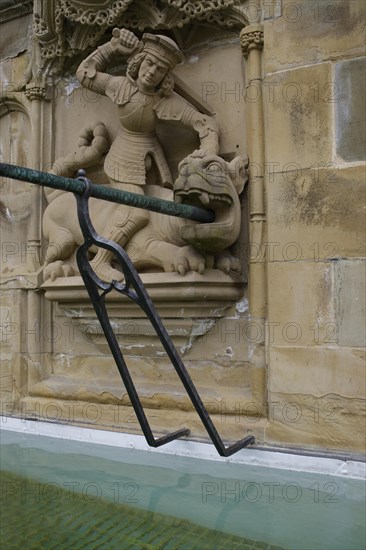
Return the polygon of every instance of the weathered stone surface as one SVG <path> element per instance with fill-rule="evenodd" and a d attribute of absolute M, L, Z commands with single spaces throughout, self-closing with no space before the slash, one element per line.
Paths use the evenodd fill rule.
<path fill-rule="evenodd" d="M 0 238 L 1 259 L 0 274 L 9 277 L 27 272 L 27 232 L 32 209 L 31 198 L 31 189 L 28 184 L 3 179 L 1 183 L 2 194 L 0 208 L 0 219 L 1 223 Z M 1 106 L 5 111 L 0 118 L 0 130 L 2 135 L 6 135 L 10 138 L 2 145 L 1 158 L 15 164 L 26 165 L 30 162 L 29 157 L 31 134 L 31 123 L 28 115 L 19 108 L 16 103 L 9 104 L 5 103 Z M 12 85 L 9 83 L 4 85 L 5 88 Z"/>
<path fill-rule="evenodd" d="M 268 411 L 269 421 L 264 436 L 267 444 L 279 444 L 300 448 L 306 447 L 314 449 L 333 450 L 341 450 L 347 453 L 364 453 L 365 429 L 365 401 L 361 399 L 346 399 L 331 393 L 321 398 L 317 398 L 311 395 L 301 395 L 294 393 L 275 392 L 270 394 Z"/>
<path fill-rule="evenodd" d="M 273 347 L 270 352 L 269 388 L 270 392 L 281 392 L 289 394 L 305 394 L 320 397 L 332 394 L 349 399 L 364 399 L 365 351 L 358 349 L 340 348 L 331 343 L 327 347 L 299 347 L 287 348 Z"/>
<path fill-rule="evenodd" d="M 204 356 L 208 359 L 210 358 L 218 361 L 222 361 L 226 362 L 227 360 L 238 361 L 242 360 L 248 356 L 248 345 L 257 338 L 257 329 L 255 335 L 253 331 L 258 327 L 249 325 L 247 319 L 234 318 L 225 317 L 225 318 L 216 320 L 205 334 L 197 338 L 192 346 L 187 352 L 184 357 L 188 360 L 196 360 Z"/>
<path fill-rule="evenodd" d="M 266 95 L 266 116 L 265 120 L 267 151 L 267 162 L 272 171 L 289 173 L 294 170 L 305 169 L 323 162 L 328 162 L 332 160 L 332 100 L 330 96 L 319 97 L 319 90 L 327 89 L 332 81 L 330 63 L 316 64 L 267 75 L 265 80 L 264 91 Z"/>
<path fill-rule="evenodd" d="M 56 357 L 52 362 L 52 375 L 46 376 L 42 381 L 38 380 L 29 388 L 30 394 L 58 398 L 65 398 L 69 395 L 76 399 L 101 403 L 116 403 L 128 401 L 126 390 L 116 367 L 108 357 L 101 357 L 96 364 L 95 356 L 71 357 Z M 202 360 L 194 362 L 187 361 L 185 365 L 192 379 L 204 401 L 215 408 L 223 399 L 227 406 L 233 408 L 235 402 L 239 401 L 243 395 L 247 401 L 251 396 L 251 374 L 248 364 L 231 361 L 221 362 L 206 361 Z M 127 362 L 132 378 L 144 403 L 150 407 L 174 409 L 174 407 L 188 409 L 192 407 L 183 386 L 169 360 L 164 358 L 159 361 L 144 357 L 128 357 Z"/>
<path fill-rule="evenodd" d="M 334 312 L 334 276 L 332 263 L 328 263 L 305 261 L 299 262 L 276 262 L 268 264 L 268 276 L 271 283 L 268 296 L 268 339 L 271 346 L 281 346 L 290 347 L 327 345 L 337 343 L 337 329 Z"/>
<path fill-rule="evenodd" d="M 13 394 L 13 386 L 12 357 L 7 354 L 0 353 L 1 368 L 0 373 L 0 400 L 3 402 L 8 402 L 12 400 Z"/>
<path fill-rule="evenodd" d="M 235 301 L 241 298 L 243 290 L 243 283 L 240 276 L 232 277 L 216 270 L 209 270 L 204 276 L 192 272 L 183 277 L 176 273 L 143 274 L 142 279 L 168 332 L 177 348 L 182 355 L 191 359 L 203 357 L 209 359 L 246 357 L 246 345 L 247 341 L 245 319 L 239 318 L 235 311 Z M 85 355 L 86 347 L 89 354 L 110 356 L 110 351 L 82 281 L 81 277 L 70 277 L 43 284 L 46 298 L 57 304 L 52 322 L 47 329 L 53 345 L 54 353 L 80 356 Z M 125 356 L 142 356 L 160 358 L 166 355 L 153 327 L 141 309 L 131 301 L 112 292 L 107 298 L 107 304 L 116 336 Z M 232 314 L 236 315 L 235 319 L 231 319 Z"/>
<path fill-rule="evenodd" d="M 215 112 L 219 123 L 221 132 L 220 149 L 222 154 L 246 154 L 247 150 L 245 146 L 246 128 L 245 122 L 246 108 L 245 102 L 246 92 L 243 77 L 242 57 L 240 51 L 239 38 L 232 43 L 228 43 L 224 47 L 219 44 L 210 46 L 205 49 L 192 50 L 182 65 L 178 66 L 176 70 L 177 74 L 189 84 L 205 104 Z"/>
<path fill-rule="evenodd" d="M 11 354 L 12 352 L 18 353 L 23 350 L 22 345 L 26 336 L 26 329 L 27 325 L 24 316 L 24 296 L 22 292 L 9 290 L 1 290 L 0 307 L 0 333 L 1 353 Z"/>
<path fill-rule="evenodd" d="M 21 401 L 17 414 L 25 418 L 33 417 L 40 420 L 67 423 L 99 429 L 108 429 L 118 432 L 141 434 L 141 429 L 131 405 L 120 405 L 91 403 L 75 400 L 49 399 L 41 397 L 27 397 Z M 243 399 L 241 403 L 230 411 L 223 405 L 216 406 L 212 413 L 212 419 L 224 442 L 234 442 L 248 435 L 254 434 L 260 444 L 264 442 L 264 431 L 267 421 L 250 415 L 250 404 Z M 191 438 L 207 442 L 208 436 L 196 412 L 183 410 L 175 408 L 167 413 L 166 409 L 146 408 L 146 414 L 156 437 L 184 427 L 191 429 Z M 6 404 L 8 415 L 12 412 Z"/>
<path fill-rule="evenodd" d="M 364 105 L 366 93 L 366 82 L 365 78 L 366 68 L 366 58 L 363 57 L 339 62 L 335 64 L 335 96 L 336 148 L 338 156 L 345 161 L 359 161 L 366 160 L 366 118 L 364 115 Z"/>
<path fill-rule="evenodd" d="M 300 169 L 282 173 L 268 174 L 268 241 L 265 245 L 268 262 L 278 262 L 312 260 L 316 262 L 333 260 L 345 257 L 361 257 L 365 255 L 365 236 L 366 224 L 364 210 L 365 188 L 366 181 L 364 166 L 345 167 L 337 163 L 330 162 L 316 166 L 309 170 Z"/>
<path fill-rule="evenodd" d="M 282 0 L 282 16 L 265 23 L 265 67 L 268 72 L 280 71 L 294 66 L 315 64 L 327 60 L 364 54 L 365 10 L 364 2 L 357 0 L 350 0 L 346 2 L 342 0 L 333 0 L 329 2 L 310 2 L 306 0 L 299 0 L 295 2 L 291 0 Z M 320 93 L 327 95 L 333 92 L 329 80 L 324 88 L 320 87 Z"/>
<path fill-rule="evenodd" d="M 30 48 L 32 32 L 32 15 L 26 15 L 20 18 L 9 21 L 1 25 L 0 61 L 17 56 L 20 53 Z"/>
<path fill-rule="evenodd" d="M 366 300 L 366 264 L 365 260 L 344 260 L 336 264 L 335 269 L 335 275 L 336 317 L 338 328 L 338 341 L 340 346 L 360 347 L 364 347 L 366 343 L 366 314 L 365 310 Z"/>

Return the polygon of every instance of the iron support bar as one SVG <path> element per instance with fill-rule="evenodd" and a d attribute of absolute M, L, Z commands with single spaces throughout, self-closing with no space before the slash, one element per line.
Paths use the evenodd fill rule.
<path fill-rule="evenodd" d="M 176 203 L 172 201 L 137 194 L 113 188 L 108 185 L 99 185 L 93 184 L 92 189 L 92 197 L 115 203 L 123 204 L 156 212 L 172 216 L 185 218 L 205 223 L 213 222 L 215 218 L 213 211 L 189 205 Z M 84 184 L 76 179 L 67 178 L 44 172 L 14 165 L 8 164 L 0 163 L 0 176 L 28 182 L 34 184 L 71 192 L 77 195 L 82 195 L 84 191 Z"/>
<path fill-rule="evenodd" d="M 211 419 L 189 374 L 158 314 L 137 271 L 125 250 L 116 243 L 97 234 L 92 224 L 89 213 L 89 198 L 93 197 L 117 203 L 126 204 L 171 215 L 203 221 L 213 221 L 210 211 L 186 205 L 179 205 L 171 202 L 120 191 L 106 186 L 94 185 L 85 177 L 81 176 L 75 180 L 12 165 L 0 164 L 0 175 L 74 193 L 77 203 L 78 218 L 85 242 L 77 249 L 77 262 L 79 270 L 116 364 L 145 437 L 150 446 L 157 447 L 180 437 L 189 435 L 191 430 L 184 428 L 155 439 L 116 337 L 107 310 L 105 300 L 107 294 L 113 290 L 129 298 L 142 309 L 154 328 L 195 409 L 219 454 L 226 457 L 255 442 L 255 438 L 250 435 L 228 447 L 225 446 Z M 89 250 L 92 245 L 112 251 L 121 266 L 125 282 L 103 282 L 95 273 L 89 261 Z"/>
<path fill-rule="evenodd" d="M 85 191 L 82 196 L 76 195 L 79 222 L 85 241 L 77 251 L 77 261 L 80 272 L 117 366 L 146 439 L 149 445 L 156 447 L 190 433 L 190 429 L 183 429 L 164 436 L 156 440 L 153 435 L 117 340 L 112 328 L 105 305 L 105 295 L 114 290 L 128 297 L 138 305 L 145 313 L 155 330 L 194 407 L 219 454 L 226 457 L 255 442 L 255 437 L 247 436 L 229 447 L 225 446 L 211 419 L 187 370 L 182 361 L 151 300 L 137 271 L 125 250 L 116 243 L 99 236 L 96 232 L 90 219 L 88 203 L 93 187 L 87 178 L 81 177 L 78 179 L 84 183 Z M 88 259 L 88 250 L 93 245 L 107 249 L 113 252 L 121 267 L 124 275 L 124 283 L 113 282 L 107 283 L 100 280 L 92 268 Z"/>

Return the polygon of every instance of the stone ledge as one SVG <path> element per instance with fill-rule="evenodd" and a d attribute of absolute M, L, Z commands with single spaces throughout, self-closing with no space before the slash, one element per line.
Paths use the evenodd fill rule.
<path fill-rule="evenodd" d="M 38 289 L 42 282 L 42 275 L 40 271 L 36 272 L 30 273 L 14 273 L 10 272 L 5 274 L 0 275 L 0 289 L 3 290 L 16 289 L 27 290 Z"/>
<path fill-rule="evenodd" d="M 238 300 L 243 296 L 245 282 L 239 275 L 233 274 L 228 275 L 218 270 L 213 269 L 205 271 L 204 275 L 194 272 L 190 272 L 183 276 L 176 273 L 145 273 L 140 275 L 150 296 L 154 301 L 169 302 L 181 301 L 197 303 L 198 300 L 221 303 Z M 74 302 L 88 302 L 90 299 L 80 276 L 58 278 L 54 281 L 47 280 L 42 286 L 45 291 L 45 298 L 51 301 L 56 301 L 60 304 Z M 107 294 L 106 302 L 114 301 L 128 302 L 128 299 L 115 292 Z"/>

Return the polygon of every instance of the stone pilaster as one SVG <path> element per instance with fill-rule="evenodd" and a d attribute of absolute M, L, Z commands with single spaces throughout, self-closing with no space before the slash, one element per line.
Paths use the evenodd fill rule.
<path fill-rule="evenodd" d="M 247 147 L 249 159 L 250 203 L 250 236 L 249 281 L 249 310 L 251 319 L 260 329 L 260 337 L 252 345 L 251 356 L 251 380 L 252 392 L 258 401 L 266 402 L 266 358 L 265 347 L 267 290 L 265 249 L 266 219 L 264 199 L 264 130 L 262 80 L 262 53 L 264 42 L 263 26 L 256 24 L 245 27 L 240 34 L 242 53 L 246 60 L 246 87 L 245 96 L 247 104 L 247 132 L 248 140 Z M 258 100 L 252 102 L 253 92 Z"/>

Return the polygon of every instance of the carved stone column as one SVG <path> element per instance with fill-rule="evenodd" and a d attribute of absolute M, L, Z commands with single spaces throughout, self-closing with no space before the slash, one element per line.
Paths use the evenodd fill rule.
<path fill-rule="evenodd" d="M 252 322 L 256 323 L 258 336 L 251 352 L 252 375 L 251 375 L 253 395 L 260 401 L 265 402 L 266 387 L 265 326 L 267 301 L 266 288 L 265 229 L 266 217 L 264 199 L 264 140 L 262 58 L 263 41 L 263 25 L 257 24 L 245 27 L 240 34 L 242 52 L 246 60 L 246 82 L 247 124 L 249 167 L 250 189 L 250 243 L 249 276 L 249 309 Z"/>
<path fill-rule="evenodd" d="M 42 169 L 41 151 L 42 137 L 42 102 L 47 98 L 47 92 L 45 86 L 38 82 L 33 82 L 26 85 L 25 95 L 31 103 L 31 117 L 33 128 L 33 134 L 31 156 L 35 169 Z M 27 270 L 31 273 L 38 270 L 41 264 L 40 252 L 41 240 L 41 231 L 40 227 L 41 213 L 41 202 L 42 198 L 41 188 L 36 185 L 32 185 L 32 197 L 33 213 L 30 222 L 27 246 Z"/>
<path fill-rule="evenodd" d="M 45 163 L 44 153 L 45 137 L 45 124 L 49 124 L 49 114 L 45 114 L 45 110 L 48 98 L 46 79 L 41 70 L 42 64 L 42 59 L 40 46 L 36 39 L 33 37 L 30 63 L 29 67 L 30 77 L 25 88 L 25 95 L 31 104 L 30 111 L 33 129 L 33 134 L 31 156 L 33 165 L 35 169 L 43 170 Z M 40 268 L 42 260 L 40 256 L 40 251 L 42 235 L 41 225 L 42 213 L 41 209 L 43 193 L 40 186 L 32 186 L 33 204 L 34 209 L 29 229 L 29 233 L 27 247 L 27 266 L 29 272 L 36 271 Z M 39 8 L 37 1 L 34 8 Z"/>

